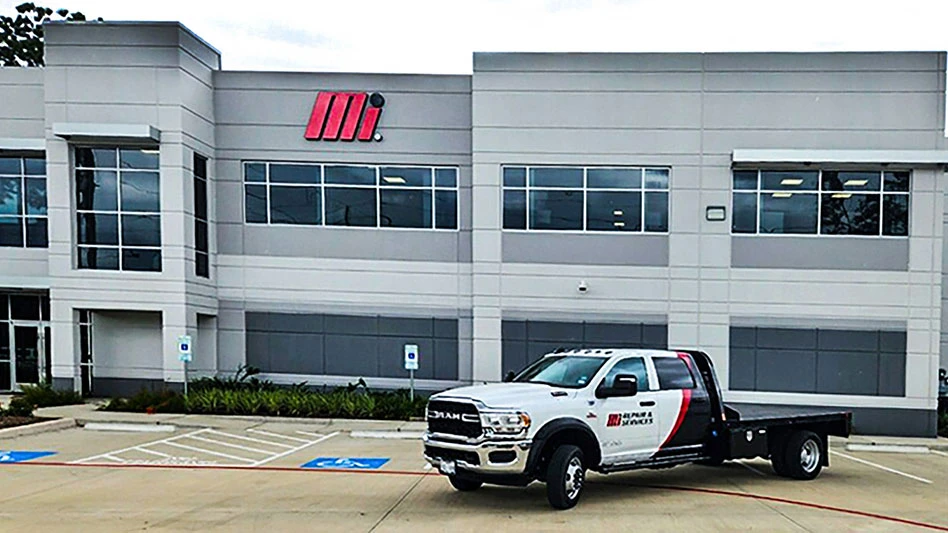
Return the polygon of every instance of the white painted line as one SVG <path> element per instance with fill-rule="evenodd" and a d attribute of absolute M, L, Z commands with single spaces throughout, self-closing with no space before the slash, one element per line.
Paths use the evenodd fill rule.
<path fill-rule="evenodd" d="M 834 450 L 832 453 L 859 463 L 874 467 L 884 471 L 899 475 L 918 481 L 928 484 L 932 484 L 932 481 L 881 465 L 862 459 L 845 454 Z"/>
<path fill-rule="evenodd" d="M 249 463 L 253 463 L 253 460 L 245 458 L 204 449 L 181 444 L 176 442 L 168 441 L 161 443 L 163 444 L 189 450 L 194 452 L 217 456 Z"/>
<path fill-rule="evenodd" d="M 223 442 L 198 436 L 190 436 L 190 440 L 196 440 L 215 445 L 237 449 L 265 455 L 270 455 L 275 452 L 261 450 L 254 448 L 233 444 Z"/>
<path fill-rule="evenodd" d="M 930 453 L 927 446 L 913 445 L 885 445 L 863 444 L 850 443 L 845 446 L 847 451 L 860 452 L 896 453 L 915 454 L 926 454 Z"/>
<path fill-rule="evenodd" d="M 766 474 L 744 462 L 740 461 L 736 461 L 739 465 L 759 475 L 760 476 L 766 476 Z"/>
<path fill-rule="evenodd" d="M 226 433 L 214 430 L 208 430 L 208 434 L 209 433 L 217 435 L 225 436 L 246 441 L 275 446 L 289 449 L 294 447 L 293 446 L 281 443 L 274 442 L 266 440 L 249 437 L 233 434 Z"/>
<path fill-rule="evenodd" d="M 107 459 L 121 463 L 124 463 L 127 462 L 122 459 L 115 457 L 111 455 L 103 455 L 103 459 Z"/>
<path fill-rule="evenodd" d="M 126 448 L 84 458 L 70 462 L 73 464 L 77 464 L 97 459 L 109 454 L 116 455 L 132 450 L 139 449 L 144 446 L 150 446 L 166 442 L 170 439 L 164 439 L 155 441 L 148 443 L 131 446 Z M 202 433 L 208 430 L 204 429 L 201 429 L 176 437 L 172 437 L 171 439 L 181 438 Z"/>
<path fill-rule="evenodd" d="M 423 469 L 427 471 L 432 469 L 432 465 L 429 463 L 425 463 L 424 467 Z"/>
<path fill-rule="evenodd" d="M 339 432 L 337 431 L 314 441 L 309 442 L 296 448 L 282 452 L 282 453 L 261 461 L 259 461 L 250 466 L 262 466 L 262 465 L 272 461 L 297 452 L 302 450 L 308 447 L 324 441 L 339 434 Z"/>
<path fill-rule="evenodd" d="M 353 438 L 387 439 L 389 439 L 421 440 L 423 436 L 423 432 L 391 431 L 352 431 L 349 435 Z"/>
<path fill-rule="evenodd" d="M 247 431 L 252 433 L 266 435 L 271 437 L 280 438 L 303 443 L 307 443 L 311 441 L 309 441 L 296 437 L 273 433 L 261 430 L 251 429 L 247 429 Z"/>
<path fill-rule="evenodd" d="M 313 433 L 304 431 L 296 431 L 295 433 L 319 438 L 324 436 L 324 434 Z"/>
<path fill-rule="evenodd" d="M 938 450 L 930 450 L 931 453 L 943 456 L 948 457 L 948 453 Z"/>
<path fill-rule="evenodd" d="M 84 425 L 84 429 L 96 431 L 110 431 L 133 432 L 173 433 L 177 428 L 172 425 L 144 424 L 105 423 L 88 423 Z"/>
<path fill-rule="evenodd" d="M 170 458 L 173 456 L 159 452 L 142 447 L 136 447 L 133 451 L 145 452 L 143 453 L 159 456 L 165 458 Z"/>

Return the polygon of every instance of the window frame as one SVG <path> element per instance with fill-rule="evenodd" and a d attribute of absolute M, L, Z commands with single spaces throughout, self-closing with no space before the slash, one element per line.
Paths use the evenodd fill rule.
<path fill-rule="evenodd" d="M 22 240 L 20 245 L 0 245 L 0 248 L 25 249 L 49 249 L 49 209 L 48 196 L 49 190 L 48 169 L 46 169 L 46 159 L 45 154 L 25 155 L 21 152 L 17 154 L 0 154 L 5 159 L 16 159 L 19 163 L 19 174 L 0 174 L 1 178 L 8 179 L 17 178 L 19 182 L 19 206 L 20 212 L 16 214 L 0 214 L 0 218 L 17 220 L 22 225 L 20 229 Z M 27 184 L 30 179 L 42 180 L 45 191 L 45 214 L 40 215 L 28 213 L 28 191 Z M 29 220 L 44 220 L 46 224 L 45 238 L 46 242 L 44 246 L 29 246 Z M 26 163 L 27 159 L 34 160 L 43 160 L 44 174 L 27 174 Z"/>
<path fill-rule="evenodd" d="M 209 187 L 208 170 L 210 162 L 209 158 L 195 151 L 192 158 L 193 196 L 195 202 L 193 215 L 194 221 L 194 236 L 195 240 L 194 244 L 195 256 L 195 275 L 202 278 L 210 279 L 210 224 L 209 197 L 210 191 Z M 198 181 L 203 182 L 204 190 L 204 218 L 198 217 L 197 194 Z M 201 250 L 198 239 L 198 227 L 202 222 L 205 227 L 206 250 Z M 199 159 L 204 161 L 204 175 L 201 177 L 197 171 L 197 163 Z M 205 272 L 200 271 L 198 258 L 202 254 L 204 257 Z"/>
<path fill-rule="evenodd" d="M 500 223 L 502 232 L 519 233 L 569 234 L 624 235 L 669 235 L 671 231 L 672 207 L 671 194 L 672 166 L 630 165 L 580 165 L 558 164 L 529 165 L 523 164 L 502 164 L 500 168 Z M 590 192 L 632 192 L 641 194 L 641 201 L 638 230 L 588 230 L 588 194 Z M 582 191 L 582 229 L 534 229 L 530 228 L 531 216 L 531 191 L 557 192 L 558 191 Z M 581 188 L 573 187 L 535 187 L 530 185 L 530 169 L 551 168 L 582 169 L 583 184 Z M 635 170 L 640 170 L 640 185 L 636 188 L 589 188 L 588 183 L 588 170 Z M 646 194 L 650 192 L 665 193 L 667 200 L 666 222 L 668 227 L 663 231 L 646 231 Z M 508 191 L 522 191 L 525 196 L 525 229 L 504 227 L 504 195 Z M 648 170 L 667 170 L 668 182 L 665 188 L 645 188 L 645 175 Z M 525 169 L 525 182 L 523 187 L 503 185 L 504 170 L 511 168 Z"/>
<path fill-rule="evenodd" d="M 328 162 L 268 161 L 250 159 L 241 161 L 242 171 L 242 197 L 243 223 L 248 225 L 276 227 L 304 227 L 334 229 L 339 228 L 345 229 L 454 232 L 460 231 L 460 166 L 444 165 Z M 430 226 L 424 227 L 409 227 L 382 225 L 382 207 L 381 198 L 383 190 L 409 190 L 430 192 L 431 205 Z M 368 226 L 327 224 L 326 188 L 374 190 L 375 204 L 375 225 Z M 279 222 L 272 222 L 271 210 L 272 186 L 288 187 L 319 188 L 320 203 L 319 224 L 298 224 Z M 271 183 L 271 165 L 297 165 L 319 167 L 319 183 Z M 426 168 L 430 174 L 430 186 L 397 185 L 382 185 L 382 168 Z M 364 167 L 373 169 L 375 176 L 375 184 L 346 184 L 326 182 L 326 168 L 339 166 Z M 247 186 L 264 186 L 266 191 L 266 222 L 247 222 Z M 437 228 L 437 218 L 436 195 L 438 191 L 451 191 L 455 193 L 455 228 Z M 453 170 L 456 178 L 454 186 L 437 186 L 436 181 L 437 170 Z M 249 165 L 264 165 L 264 181 L 247 181 L 247 170 Z"/>
<path fill-rule="evenodd" d="M 731 168 L 730 199 L 731 220 L 730 235 L 741 237 L 756 237 L 761 236 L 783 238 L 847 238 L 870 239 L 907 239 L 911 237 L 911 219 L 913 171 L 909 169 L 843 169 L 828 167 L 815 169 L 738 168 Z M 837 194 L 866 195 L 877 195 L 879 205 L 879 233 L 872 235 L 845 233 L 822 233 L 823 225 L 823 195 L 834 195 Z M 816 228 L 815 233 L 768 233 L 760 231 L 762 198 L 764 194 L 785 193 L 815 195 L 817 199 Z M 859 190 L 848 190 L 836 191 L 823 189 L 823 172 L 850 172 L 879 173 L 880 189 L 871 191 Z M 811 190 L 789 191 L 762 188 L 762 172 L 782 172 L 802 171 L 817 172 L 817 188 Z M 888 196 L 903 196 L 908 198 L 908 205 L 905 235 L 884 235 L 885 198 Z M 738 232 L 734 231 L 735 198 L 737 194 L 754 195 L 756 199 L 756 223 L 754 232 Z M 908 191 L 885 191 L 885 172 L 905 172 L 909 174 Z M 757 172 L 757 180 L 756 189 L 735 189 L 734 184 L 734 172 Z"/>
<path fill-rule="evenodd" d="M 161 230 L 162 217 L 161 206 L 161 180 L 160 147 L 147 145 L 114 145 L 72 144 L 70 149 L 72 160 L 72 202 L 76 206 L 73 210 L 76 259 L 74 265 L 75 270 L 94 272 L 118 272 L 151 275 L 161 275 L 164 269 L 164 257 L 163 248 L 164 236 Z M 116 211 L 109 211 L 92 209 L 88 210 L 79 209 L 76 186 L 79 171 L 97 171 L 114 172 L 116 176 Z M 158 211 L 127 211 L 122 208 L 122 174 L 144 174 L 142 173 L 156 174 L 158 178 Z M 79 237 L 79 216 L 84 214 L 116 216 L 116 223 L 118 244 L 81 244 Z M 123 216 L 149 216 L 158 218 L 159 236 L 159 245 L 124 245 L 123 240 Z M 102 268 L 90 268 L 80 266 L 80 255 L 84 249 L 100 249 L 117 250 L 118 269 Z M 158 251 L 159 266 L 157 270 L 124 269 L 124 254 L 125 250 L 146 250 L 152 252 Z M 81 149 L 108 150 L 115 151 L 116 167 L 80 166 L 75 153 Z M 121 150 L 153 151 L 159 158 L 158 169 L 133 168 L 124 168 L 122 165 Z"/>

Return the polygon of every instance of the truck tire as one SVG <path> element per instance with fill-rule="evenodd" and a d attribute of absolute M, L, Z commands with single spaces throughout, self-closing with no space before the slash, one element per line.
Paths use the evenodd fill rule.
<path fill-rule="evenodd" d="M 465 492 L 473 491 L 479 489 L 482 485 L 482 481 L 466 478 L 462 478 L 455 475 L 448 476 L 450 484 L 458 491 Z"/>
<path fill-rule="evenodd" d="M 586 468 L 582 451 L 579 447 L 572 445 L 561 445 L 554 452 L 547 467 L 546 482 L 548 501 L 553 508 L 561 510 L 569 509 L 575 506 L 579 499 L 585 482 L 585 474 Z"/>
<path fill-rule="evenodd" d="M 785 444 L 784 457 L 786 475 L 791 478 L 801 480 L 811 480 L 817 477 L 823 467 L 823 456 L 824 450 L 822 441 L 818 435 L 809 431 L 799 431 L 790 435 Z"/>
<path fill-rule="evenodd" d="M 776 474 L 783 477 L 789 477 L 786 460 L 786 446 L 787 440 L 786 438 L 782 438 L 774 444 L 771 450 L 770 457 L 773 469 Z"/>

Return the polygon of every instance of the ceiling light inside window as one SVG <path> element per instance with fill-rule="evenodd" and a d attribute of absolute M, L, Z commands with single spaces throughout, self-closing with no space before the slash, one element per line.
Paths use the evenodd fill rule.
<path fill-rule="evenodd" d="M 614 226 L 620 228 L 625 226 L 625 223 L 621 221 L 616 221 L 615 223 L 614 221 Z"/>
<path fill-rule="evenodd" d="M 850 179 L 845 182 L 843 186 L 850 187 L 860 187 L 865 186 L 868 182 L 868 180 L 862 179 L 863 180 Z"/>
<path fill-rule="evenodd" d="M 803 179 L 797 178 L 786 178 L 781 181 L 781 185 L 788 186 L 798 186 L 802 184 L 803 183 Z"/>
<path fill-rule="evenodd" d="M 406 180 L 402 177 L 398 176 L 385 176 L 381 179 L 387 183 L 396 184 L 405 184 Z"/>
<path fill-rule="evenodd" d="M 832 198 L 835 198 L 844 199 L 852 197 L 852 193 L 836 193 L 832 195 Z"/>
<path fill-rule="evenodd" d="M 793 196 L 793 193 L 785 192 L 780 192 L 776 193 L 773 193 L 772 196 L 774 198 L 789 198 Z"/>
<path fill-rule="evenodd" d="M 613 211 L 613 215 L 616 216 L 621 216 L 623 215 L 623 211 L 618 209 Z"/>

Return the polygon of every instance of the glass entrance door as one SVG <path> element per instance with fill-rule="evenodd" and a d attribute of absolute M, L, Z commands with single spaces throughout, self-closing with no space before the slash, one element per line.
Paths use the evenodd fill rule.
<path fill-rule="evenodd" d="M 11 353 L 12 355 L 8 324 L 4 322 L 0 322 L 0 392 L 5 391 L 11 391 L 13 382 L 12 379 Z"/>
<path fill-rule="evenodd" d="M 41 352 L 46 352 L 42 348 L 40 329 L 36 325 L 28 326 L 14 325 L 14 362 L 15 382 L 17 386 L 28 384 L 36 384 L 40 382 L 44 364 Z"/>

